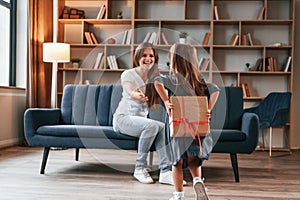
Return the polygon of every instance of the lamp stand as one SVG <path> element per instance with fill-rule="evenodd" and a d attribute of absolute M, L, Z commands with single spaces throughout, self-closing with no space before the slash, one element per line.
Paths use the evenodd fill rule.
<path fill-rule="evenodd" d="M 51 108 L 56 108 L 57 106 L 57 69 L 58 63 L 54 61 L 52 64 L 53 68 L 52 69 L 52 78 L 51 95 Z"/>

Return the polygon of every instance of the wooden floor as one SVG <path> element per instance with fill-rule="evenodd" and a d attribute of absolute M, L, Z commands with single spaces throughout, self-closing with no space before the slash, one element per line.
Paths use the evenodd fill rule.
<path fill-rule="evenodd" d="M 74 161 L 74 149 L 70 149 L 57 151 L 51 151 L 50 153 L 45 175 L 40 175 L 39 173 L 43 148 L 15 147 L 0 150 L 0 200 L 65 200 L 65 199 L 76 200 L 168 200 L 174 190 L 173 186 L 158 184 L 158 174 L 157 170 L 152 173 L 153 177 L 157 182 L 153 184 L 142 184 L 138 182 L 132 177 L 133 165 L 135 157 L 135 152 L 125 151 L 97 150 L 81 150 L 79 162 Z M 250 155 L 238 155 L 240 175 L 240 183 L 235 183 L 228 154 L 212 154 L 210 160 L 205 163 L 204 168 L 205 183 L 208 188 L 208 193 L 211 200 L 260 200 L 277 199 L 275 200 L 287 199 L 291 200 L 300 199 L 300 151 L 294 151 L 288 155 L 284 152 L 273 152 L 274 157 L 270 158 L 267 151 L 257 151 Z M 188 186 L 184 187 L 186 200 L 193 199 L 193 194 L 191 178 L 187 170 L 185 172 L 185 178 L 188 182 Z"/>

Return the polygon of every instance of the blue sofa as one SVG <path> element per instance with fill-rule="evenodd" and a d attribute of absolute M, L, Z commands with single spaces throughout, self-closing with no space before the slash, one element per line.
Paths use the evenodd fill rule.
<path fill-rule="evenodd" d="M 112 125 L 113 114 L 121 98 L 122 88 L 120 85 L 106 85 L 69 85 L 65 86 L 62 98 L 61 108 L 30 108 L 25 111 L 24 116 L 24 120 L 25 138 L 30 146 L 35 146 L 44 147 L 42 162 L 40 173 L 44 174 L 49 153 L 51 147 L 76 148 L 76 160 L 78 160 L 80 148 L 120 149 L 129 150 L 137 150 L 138 144 L 138 138 L 131 137 L 114 131 Z M 224 98 L 225 102 L 218 101 L 212 113 L 212 134 L 216 144 L 212 152 L 219 153 L 229 153 L 231 156 L 232 166 L 234 170 L 235 180 L 239 181 L 237 158 L 237 153 L 251 153 L 255 149 L 258 139 L 258 119 L 256 114 L 243 112 L 243 101 L 241 88 L 226 87 L 221 89 L 220 99 Z M 149 114 L 150 117 L 158 120 L 163 120 L 166 113 L 161 110 L 152 110 Z"/>

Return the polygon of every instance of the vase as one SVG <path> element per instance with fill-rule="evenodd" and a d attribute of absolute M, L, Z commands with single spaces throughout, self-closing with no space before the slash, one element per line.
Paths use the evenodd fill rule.
<path fill-rule="evenodd" d="M 109 44 L 115 44 L 115 39 L 113 38 L 109 38 L 107 42 Z"/>
<path fill-rule="evenodd" d="M 186 43 L 186 38 L 179 38 L 179 43 L 184 44 Z"/>
<path fill-rule="evenodd" d="M 73 62 L 75 63 L 72 63 L 73 68 L 79 68 L 79 63 L 77 62 Z"/>

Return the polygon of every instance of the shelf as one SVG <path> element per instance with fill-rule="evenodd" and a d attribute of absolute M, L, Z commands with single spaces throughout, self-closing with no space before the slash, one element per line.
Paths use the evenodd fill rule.
<path fill-rule="evenodd" d="M 294 32 L 295 0 L 249 0 L 245 1 L 237 0 L 230 0 L 226 1 L 220 0 L 210 1 L 202 0 L 198 1 L 194 0 L 164 0 L 160 1 L 154 0 L 100 0 L 87 1 L 83 0 L 67 0 L 62 2 L 64 6 L 59 7 L 58 13 L 62 13 L 63 7 L 80 9 L 84 10 L 86 15 L 84 19 L 58 19 L 58 41 L 70 43 L 71 47 L 71 57 L 77 57 L 84 61 L 84 68 L 73 69 L 69 63 L 58 69 L 59 77 L 58 83 L 60 91 L 66 82 L 71 82 L 73 77 L 78 82 L 82 82 L 90 77 L 94 71 L 96 75 L 100 73 L 109 74 L 108 79 L 112 79 L 113 73 L 117 77 L 126 69 L 132 68 L 134 49 L 144 40 L 147 33 L 165 33 L 168 45 L 160 37 L 154 45 L 159 51 L 159 64 L 162 69 L 161 73 L 166 73 L 165 64 L 168 60 L 168 52 L 171 45 L 179 41 L 179 32 L 184 31 L 188 33 L 188 42 L 197 49 L 199 59 L 203 57 L 210 57 L 213 61 L 203 73 L 208 80 L 227 85 L 234 83 L 240 84 L 244 82 L 248 83 L 252 94 L 257 97 L 246 98 L 247 101 L 259 101 L 271 91 L 292 91 L 294 56 Z M 114 54 L 121 69 L 114 70 L 108 69 L 91 69 L 99 52 L 103 52 L 104 66 L 108 66 L 106 57 Z M 283 70 L 289 56 L 292 57 L 289 72 L 280 71 L 268 72 L 268 58 L 272 57 L 278 60 L 278 69 Z M 83 33 L 93 32 L 100 44 L 88 44 Z M 260 58 L 262 59 L 261 71 L 247 71 L 246 62 L 253 69 Z M 101 6 L 105 5 L 107 10 L 103 19 L 95 19 Z M 235 45 L 228 45 L 234 33 L 238 35 Z M 125 33 L 131 30 L 131 40 L 123 42 Z M 204 37 L 208 33 L 212 34 L 207 44 L 202 45 Z M 258 13 L 263 5 L 265 9 L 261 19 L 257 19 Z M 123 19 L 116 19 L 116 15 L 119 10 L 123 10 Z M 108 38 L 115 38 L 116 44 L 108 44 Z M 219 20 L 215 19 L 215 6 L 217 6 Z M 248 40 L 250 36 L 252 43 Z"/>
<path fill-rule="evenodd" d="M 166 64 L 169 60 L 168 53 L 171 46 L 179 41 L 179 33 L 183 31 L 188 33 L 187 42 L 196 48 L 198 59 L 205 58 L 211 59 L 206 71 L 201 72 L 206 80 L 221 86 L 248 84 L 251 97 L 244 97 L 245 105 L 251 106 L 257 104 L 269 93 L 275 91 L 293 91 L 294 44 L 295 16 L 295 0 L 216 0 L 212 1 L 202 0 L 77 0 L 60 1 L 58 12 L 60 16 L 64 8 L 76 8 L 85 12 L 85 19 L 58 19 L 58 34 L 57 41 L 71 44 L 71 57 L 81 59 L 80 68 L 72 68 L 72 63 L 60 64 L 57 73 L 58 99 L 61 99 L 63 88 L 66 84 L 99 83 L 118 83 L 122 72 L 133 67 L 133 56 L 134 50 L 145 38 L 148 33 L 164 33 L 167 40 L 167 45 L 160 36 L 154 46 L 158 50 L 160 73 L 168 74 Z M 115 56 L 120 69 L 107 69 L 108 65 L 107 58 L 110 54 Z M 85 32 L 94 33 L 99 44 L 87 43 Z M 103 53 L 101 69 L 92 69 L 99 53 Z M 95 19 L 102 5 L 106 6 L 106 13 L 102 19 Z M 284 72 L 289 56 L 291 60 L 288 72 Z M 123 19 L 116 19 L 116 15 L 121 10 L 123 14 Z M 203 45 L 204 36 L 210 34 L 208 42 Z M 109 44 L 108 38 L 115 38 L 115 44 Z M 247 71 L 248 62 L 251 69 L 258 69 L 261 71 Z M 264 11 L 259 19 L 259 11 L 264 6 Z M 219 19 L 215 17 L 215 5 L 217 8 Z M 231 41 L 235 33 L 237 37 L 236 41 Z M 123 37 L 129 32 L 130 37 Z M 274 69 L 282 71 L 266 71 Z M 271 64 L 275 65 L 278 67 L 272 67 Z M 261 63 L 256 62 L 261 59 Z"/>
<path fill-rule="evenodd" d="M 217 20 L 213 20 L 213 21 L 215 25 L 224 24 L 239 24 L 241 23 L 243 25 L 289 25 L 293 24 L 293 20 L 260 20 L 238 20 L 222 19 L 224 20 L 221 19 Z"/>
<path fill-rule="evenodd" d="M 249 97 L 244 97 L 244 100 L 249 101 L 260 101 L 265 97 L 256 97 L 252 96 L 254 97 L 251 96 Z"/>

